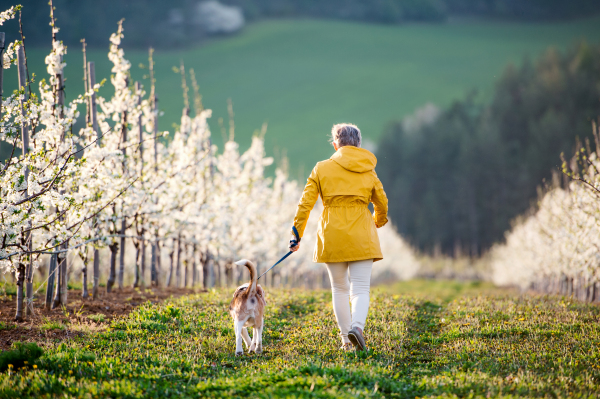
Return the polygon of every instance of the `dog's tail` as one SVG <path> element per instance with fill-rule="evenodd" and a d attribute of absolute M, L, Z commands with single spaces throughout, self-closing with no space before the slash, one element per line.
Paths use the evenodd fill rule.
<path fill-rule="evenodd" d="M 257 289 L 257 280 L 258 278 L 256 266 L 255 267 L 254 263 L 246 259 L 243 259 L 234 263 L 239 266 L 246 266 L 250 273 L 250 280 L 248 289 L 244 292 L 248 295 L 255 294 Z"/>

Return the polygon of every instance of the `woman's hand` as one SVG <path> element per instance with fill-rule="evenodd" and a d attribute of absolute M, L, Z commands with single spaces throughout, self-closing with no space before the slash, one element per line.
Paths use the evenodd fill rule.
<path fill-rule="evenodd" d="M 295 240 L 295 236 L 290 242 L 288 246 L 288 249 L 289 247 L 290 251 L 295 252 L 300 248 L 300 243 L 295 241 Z M 293 246 L 292 246 L 294 242 L 297 244 Z"/>

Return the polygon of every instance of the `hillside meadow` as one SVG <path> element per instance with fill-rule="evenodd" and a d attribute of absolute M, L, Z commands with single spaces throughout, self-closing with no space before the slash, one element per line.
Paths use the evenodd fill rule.
<path fill-rule="evenodd" d="M 485 97 L 491 94 L 493 83 L 508 63 L 520 63 L 525 56 L 535 56 L 551 46 L 562 48 L 582 39 L 595 43 L 600 41 L 600 16 L 566 22 L 546 23 L 517 23 L 468 20 L 443 24 L 411 24 L 393 26 L 322 20 L 274 20 L 251 24 L 239 35 L 217 39 L 191 49 L 156 52 L 157 92 L 164 115 L 160 122 L 160 128 L 172 130 L 172 123 L 179 123 L 183 103 L 180 76 L 172 70 L 183 60 L 186 66 L 195 70 L 206 107 L 214 111 L 211 125 L 218 145 L 222 142 L 218 120 L 224 118 L 224 126 L 228 128 L 227 99 L 232 98 L 235 116 L 236 137 L 243 146 L 249 145 L 252 133 L 268 123 L 266 150 L 275 155 L 287 150 L 294 176 L 304 177 L 316 162 L 328 157 L 331 151 L 327 144 L 327 135 L 333 122 L 352 121 L 360 126 L 366 139 L 375 143 L 389 121 L 401 118 L 429 102 L 444 106 L 475 88 Z M 70 99 L 82 91 L 82 57 L 79 46 L 71 46 L 66 57 L 66 94 Z M 28 48 L 28 65 L 38 80 L 46 76 L 44 58 L 49 49 Z M 110 77 L 110 64 L 106 56 L 107 48 L 88 50 L 88 60 L 96 62 L 97 80 Z M 133 80 L 141 80 L 148 70 L 139 68 L 140 64 L 148 65 L 147 50 L 126 50 L 126 57 L 131 60 Z M 16 67 L 5 72 L 5 95 L 16 88 Z M 109 96 L 110 82 L 101 90 Z M 123 44 L 127 47 L 127 30 Z"/>
<path fill-rule="evenodd" d="M 369 353 L 341 352 L 328 291 L 269 290 L 263 353 L 234 357 L 234 334 L 227 308 L 231 295 L 230 290 L 216 290 L 175 299 L 156 305 L 145 303 L 128 315 L 110 321 L 95 317 L 67 326 L 70 331 L 78 331 L 71 340 L 44 343 L 43 354 L 33 348 L 21 348 L 21 359 L 13 352 L 12 365 L 8 365 L 4 354 L 0 361 L 0 397 L 78 397 L 85 398 L 108 397 L 317 397 L 321 398 L 388 397 L 597 397 L 600 387 L 600 308 L 561 297 L 527 296 L 478 283 L 415 281 L 374 289 L 366 335 L 370 348 Z M 10 324 L 2 324 L 2 329 L 11 328 Z"/>

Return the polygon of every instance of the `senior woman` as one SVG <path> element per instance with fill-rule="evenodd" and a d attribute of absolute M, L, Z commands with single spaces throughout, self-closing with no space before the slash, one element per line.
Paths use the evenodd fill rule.
<path fill-rule="evenodd" d="M 332 143 L 336 152 L 330 159 L 317 163 L 309 177 L 298 206 L 294 221 L 294 226 L 302 237 L 310 213 L 320 194 L 324 208 L 319 222 L 318 235 L 312 261 L 326 264 L 332 288 L 333 306 L 342 339 L 342 349 L 347 350 L 353 345 L 360 350 L 367 350 L 363 332 L 369 309 L 371 273 L 373 262 L 383 259 L 376 227 L 380 228 L 387 223 L 387 198 L 382 185 L 375 172 L 376 158 L 370 151 L 361 148 L 361 132 L 354 124 L 337 124 L 332 127 Z M 370 213 L 368 206 L 371 201 L 374 206 L 374 215 Z M 299 244 L 289 248 L 295 252 L 300 248 Z M 350 311 L 349 301 L 353 305 Z"/>

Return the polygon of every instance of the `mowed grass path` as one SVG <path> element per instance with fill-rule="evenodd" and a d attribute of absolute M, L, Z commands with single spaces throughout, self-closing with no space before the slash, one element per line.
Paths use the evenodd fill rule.
<path fill-rule="evenodd" d="M 47 348 L 45 354 L 27 369 L 0 373 L 0 397 L 80 397 L 85 398 L 108 397 L 132 398 L 143 397 L 420 397 L 596 397 L 600 391 L 600 308 L 561 298 L 535 297 L 510 297 L 477 286 L 446 283 L 429 284 L 420 282 L 418 295 L 391 294 L 389 289 L 375 289 L 366 335 L 371 349 L 369 353 L 341 352 L 328 292 L 269 290 L 263 354 L 235 357 L 233 325 L 227 312 L 231 290 L 216 291 L 176 300 L 160 305 L 144 305 L 124 319 L 112 322 L 104 331 Z M 415 291 L 411 282 L 393 288 L 396 293 Z"/>
<path fill-rule="evenodd" d="M 315 162 L 330 157 L 332 150 L 327 144 L 327 135 L 332 125 L 346 120 L 358 124 L 366 138 L 376 143 L 387 122 L 401 118 L 428 102 L 443 106 L 477 88 L 484 98 L 490 94 L 495 80 L 509 62 L 520 64 L 525 56 L 533 57 L 551 46 L 563 48 L 584 38 L 593 43 L 600 43 L 600 17 L 567 22 L 527 24 L 483 21 L 441 24 L 412 24 L 393 26 L 322 20 L 273 20 L 250 25 L 241 34 L 212 42 L 191 50 L 158 50 L 155 54 L 160 108 L 166 112 L 160 123 L 162 129 L 172 129 L 172 123 L 179 123 L 183 104 L 180 77 L 171 69 L 183 59 L 187 68 L 195 68 L 205 106 L 214 110 L 211 124 L 216 143 L 222 143 L 218 120 L 221 116 L 227 128 L 227 99 L 231 98 L 234 105 L 237 138 L 243 147 L 249 145 L 253 132 L 268 121 L 267 150 L 272 154 L 275 147 L 287 149 L 292 169 L 307 175 Z M 71 46 L 66 57 L 67 93 L 70 99 L 82 91 L 82 58 L 79 46 Z M 110 64 L 106 57 L 109 38 L 105 49 L 88 51 L 88 59 L 96 62 L 98 79 L 110 77 Z M 30 69 L 40 78 L 46 76 L 44 61 L 48 49 L 28 49 Z M 138 81 L 148 71 L 139 69 L 139 63 L 147 64 L 147 51 L 133 50 L 125 53 L 132 63 L 132 77 Z M 16 67 L 5 73 L 5 94 L 16 88 Z M 128 33 L 125 29 L 125 46 Z"/>

